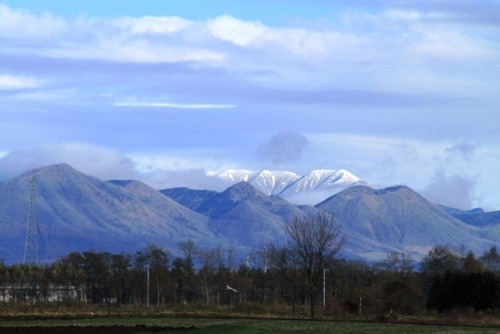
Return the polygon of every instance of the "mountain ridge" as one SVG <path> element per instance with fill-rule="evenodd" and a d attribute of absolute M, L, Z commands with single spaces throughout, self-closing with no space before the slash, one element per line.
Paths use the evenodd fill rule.
<path fill-rule="evenodd" d="M 431 247 L 442 244 L 458 247 L 464 246 L 478 253 L 500 243 L 500 222 L 491 221 L 487 226 L 475 226 L 459 220 L 443 208 L 432 203 L 410 188 L 403 186 L 375 189 L 362 185 L 351 186 L 314 206 L 292 204 L 279 196 L 269 196 L 247 182 L 237 183 L 220 192 L 182 188 L 158 191 L 139 181 L 129 180 L 103 181 L 84 174 L 65 164 L 59 164 L 29 171 L 0 185 L 0 257 L 8 261 L 21 261 L 32 177 L 36 176 L 37 210 L 39 216 L 41 249 L 45 260 L 54 259 L 68 252 L 93 249 L 119 252 L 139 249 L 149 242 L 158 243 L 175 253 L 178 241 L 192 239 L 198 247 L 212 247 L 219 246 L 234 249 L 242 254 L 258 249 L 271 242 L 281 244 L 286 240 L 283 227 L 286 222 L 294 217 L 325 211 L 332 214 L 339 220 L 342 230 L 348 236 L 348 242 L 341 256 L 372 261 L 382 260 L 389 252 L 405 252 L 418 259 L 425 255 Z M 477 209 L 469 215 L 481 215 Z M 324 177 L 323 182 L 335 179 Z"/>
<path fill-rule="evenodd" d="M 498 241 L 488 240 L 484 231 L 460 221 L 407 186 L 395 186 L 378 190 L 365 186 L 354 186 L 343 191 L 315 206 L 336 216 L 347 231 L 351 231 L 380 244 L 397 248 L 401 251 L 408 252 L 417 257 L 425 255 L 428 250 L 435 245 L 444 244 L 458 249 L 463 246 L 476 252 L 484 251 L 484 248 L 495 246 Z M 371 256 L 363 250 L 358 248 L 367 257 Z"/>
<path fill-rule="evenodd" d="M 249 247 L 259 248 L 270 242 L 284 238 L 284 225 L 286 221 L 296 216 L 300 217 L 307 214 L 307 208 L 301 208 L 288 202 L 277 196 L 268 196 L 247 182 L 243 181 L 230 187 L 224 191 L 211 197 L 199 207 L 198 212 L 208 215 L 211 219 L 210 226 L 214 232 L 221 233 L 227 238 Z"/>
<path fill-rule="evenodd" d="M 239 170 L 229 170 L 219 173 L 210 173 L 209 175 L 226 182 L 232 185 L 242 181 L 248 182 L 265 194 L 268 195 L 277 195 L 295 204 L 300 204 L 313 205 L 351 186 L 365 183 L 361 179 L 348 171 L 344 169 L 323 169 L 313 170 L 306 174 L 302 175 L 287 171 L 275 171 L 265 170 L 255 171 L 243 169 Z"/>
<path fill-rule="evenodd" d="M 86 175 L 65 164 L 35 169 L 25 173 L 18 177 L 0 185 L 0 212 L 3 219 L 0 226 L 1 233 L 0 252 L 2 257 L 21 259 L 23 250 L 31 181 L 34 176 L 36 180 L 36 197 L 37 219 L 40 231 L 41 255 L 51 260 L 72 250 L 85 250 L 102 248 L 103 244 L 116 251 L 124 251 L 131 247 L 138 247 L 146 239 L 153 242 L 193 238 L 202 242 L 206 239 L 218 239 L 208 229 L 208 219 L 159 193 L 149 204 L 137 190 L 127 190 L 121 186 Z M 134 183 L 144 192 L 146 188 L 153 194 L 157 191 L 143 184 Z"/>

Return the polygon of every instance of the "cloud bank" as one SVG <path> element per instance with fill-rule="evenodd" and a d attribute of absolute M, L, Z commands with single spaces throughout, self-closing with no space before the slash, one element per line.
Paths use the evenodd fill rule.
<path fill-rule="evenodd" d="M 130 158 L 112 149 L 99 146 L 79 143 L 64 143 L 66 144 L 49 145 L 37 148 L 13 151 L 0 158 L 0 175 L 3 179 L 15 177 L 31 169 L 46 166 L 62 163 L 66 163 L 87 174 L 101 178 L 105 180 L 112 179 L 133 179 L 139 176 Z"/>

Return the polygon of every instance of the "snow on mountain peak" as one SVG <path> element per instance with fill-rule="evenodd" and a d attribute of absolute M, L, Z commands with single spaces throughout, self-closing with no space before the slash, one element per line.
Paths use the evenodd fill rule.
<path fill-rule="evenodd" d="M 273 171 L 267 170 L 255 171 L 243 169 L 239 170 L 235 169 L 217 173 L 209 173 L 209 175 L 220 179 L 223 181 L 234 184 L 243 181 L 248 182 L 266 195 L 277 195 L 291 202 L 298 204 L 316 204 L 327 198 L 352 185 L 362 182 L 361 179 L 346 170 L 341 169 L 337 170 L 314 170 L 303 176 L 287 171 Z"/>
<path fill-rule="evenodd" d="M 313 171 L 305 177 L 310 179 L 308 180 L 311 182 L 317 181 L 317 186 L 325 185 L 326 186 L 334 184 L 336 185 L 342 183 L 352 183 L 359 182 L 362 180 L 346 170 L 341 169 L 339 170 L 317 170 Z"/>
<path fill-rule="evenodd" d="M 250 182 L 254 186 L 260 190 L 268 195 L 277 195 L 282 191 L 292 182 L 294 182 L 300 178 L 300 176 L 292 172 L 284 171 L 273 171 L 263 170 L 256 175 Z"/>
<path fill-rule="evenodd" d="M 228 181 L 236 183 L 243 181 L 248 182 L 252 178 L 254 174 L 258 173 L 259 172 L 249 170 L 241 169 L 239 170 L 233 169 L 229 170 L 227 170 L 223 172 L 218 173 L 216 172 L 209 172 L 208 175 L 210 176 L 214 176 L 221 179 L 225 181 Z"/>

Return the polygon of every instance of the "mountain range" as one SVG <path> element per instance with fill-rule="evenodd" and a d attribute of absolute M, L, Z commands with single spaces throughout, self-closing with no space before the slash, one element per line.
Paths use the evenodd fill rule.
<path fill-rule="evenodd" d="M 37 219 L 39 230 L 41 260 L 48 262 L 73 251 L 99 250 L 133 253 L 152 241 L 176 254 L 179 241 L 193 240 L 199 248 L 231 248 L 243 256 L 270 243 L 283 244 L 285 238 L 283 226 L 288 219 L 325 211 L 335 216 L 348 240 L 342 252 L 343 257 L 374 261 L 381 260 L 390 252 L 405 252 L 418 259 L 425 255 L 432 246 L 442 244 L 469 249 L 479 254 L 500 243 L 500 213 L 477 210 L 469 212 L 435 205 L 409 188 L 402 186 L 376 190 L 363 185 L 347 171 L 316 173 L 317 177 L 300 177 L 286 183 L 275 177 L 273 183 L 260 182 L 266 173 L 255 174 L 245 182 L 235 177 L 235 184 L 221 192 L 180 188 L 156 190 L 141 182 L 130 180 L 103 181 L 84 174 L 65 164 L 31 170 L 0 185 L 0 258 L 10 263 L 22 262 L 30 196 L 31 183 L 35 183 Z M 311 193 L 316 189 L 320 191 L 339 183 L 343 175 L 353 181 L 350 186 L 314 206 L 294 204 L 277 194 L 292 193 L 301 187 Z M 254 184 L 268 185 L 265 192 Z"/>
<path fill-rule="evenodd" d="M 267 170 L 257 171 L 246 170 L 229 170 L 219 173 L 211 173 L 208 175 L 218 179 L 227 184 L 233 184 L 244 181 L 249 183 L 257 189 L 268 196 L 275 195 L 295 204 L 305 204 L 314 205 L 331 196 L 349 187 L 356 185 L 365 184 L 361 179 L 348 171 L 343 169 L 335 170 L 314 170 L 304 175 L 300 175 L 289 171 L 271 171 Z"/>
<path fill-rule="evenodd" d="M 33 170 L 0 185 L 0 257 L 8 261 L 22 261 L 30 195 L 31 183 L 34 178 L 36 186 L 36 215 L 39 228 L 41 258 L 49 260 L 62 256 L 71 251 L 82 251 L 94 249 L 106 249 L 118 252 L 136 251 L 148 242 L 167 244 L 174 244 L 180 237 L 184 239 L 195 238 L 201 243 L 210 244 L 214 241 L 224 244 L 226 240 L 219 240 L 209 231 L 208 218 L 181 205 L 148 186 L 137 181 L 119 182 L 105 182 L 83 174 L 64 164 Z"/>

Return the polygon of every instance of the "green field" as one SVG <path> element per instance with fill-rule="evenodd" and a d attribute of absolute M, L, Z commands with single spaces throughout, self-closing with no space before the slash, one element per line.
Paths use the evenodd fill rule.
<path fill-rule="evenodd" d="M 52 319 L 6 319 L 0 320 L 0 333 L 70 333 L 74 334 L 83 333 L 125 333 L 129 334 L 164 333 L 246 333 L 325 333 L 346 334 L 369 333 L 405 334 L 430 333 L 448 334 L 477 333 L 500 333 L 500 328 L 452 326 L 418 325 L 356 322 L 310 321 L 247 319 L 159 318 L 137 318 L 96 318 L 60 320 Z"/>

